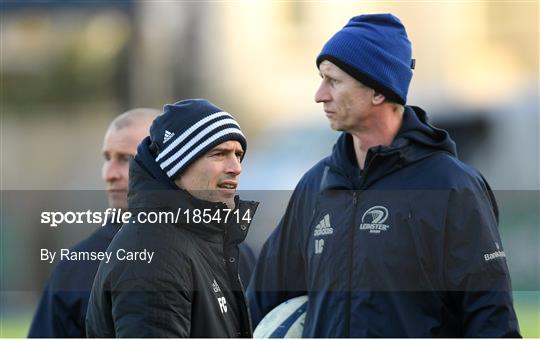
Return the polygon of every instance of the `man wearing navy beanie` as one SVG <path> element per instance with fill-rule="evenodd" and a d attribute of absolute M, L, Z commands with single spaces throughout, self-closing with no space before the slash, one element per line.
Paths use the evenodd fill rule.
<path fill-rule="evenodd" d="M 459 160 L 454 143 L 447 132 L 428 124 L 426 113 L 420 108 L 407 105 L 407 96 L 414 66 L 411 45 L 402 22 L 392 14 L 368 14 L 354 17 L 324 45 L 316 60 L 322 83 L 315 94 L 315 101 L 322 104 L 331 128 L 342 132 L 331 153 L 307 172 L 296 187 L 284 217 L 263 247 L 247 292 L 248 301 L 254 327 L 276 306 L 294 297 L 308 295 L 302 337 L 415 337 L 521 337 L 512 299 L 510 278 L 502 242 L 498 229 L 498 210 L 495 198 L 487 182 L 477 170 Z"/>
<path fill-rule="evenodd" d="M 139 144 L 136 157 L 130 161 L 128 207 L 133 216 L 129 222 L 123 225 L 107 250 L 112 258 L 101 263 L 94 281 L 86 319 L 87 336 L 92 337 L 189 337 L 202 338 L 251 337 L 251 326 L 239 273 L 239 261 L 244 260 L 239 251 L 239 245 L 245 238 L 258 203 L 240 200 L 235 194 L 247 145 L 245 137 L 234 117 L 205 99 L 195 99 L 165 105 L 163 113 L 154 120 L 150 128 L 150 135 Z"/>

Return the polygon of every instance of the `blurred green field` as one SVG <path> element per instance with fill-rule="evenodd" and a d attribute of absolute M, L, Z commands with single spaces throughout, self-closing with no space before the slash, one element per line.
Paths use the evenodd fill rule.
<path fill-rule="evenodd" d="M 514 304 L 520 325 L 522 336 L 526 338 L 540 338 L 540 291 L 532 292 L 528 291 L 524 292 L 513 292 L 514 300 Z"/>
<path fill-rule="evenodd" d="M 517 312 L 522 334 L 526 338 L 540 338 L 540 292 L 515 292 L 514 295 L 516 312 Z M 0 320 L 0 338 L 23 338 L 27 336 L 29 325 L 33 314 L 29 313 L 27 314 L 2 316 Z"/>
<path fill-rule="evenodd" d="M 31 320 L 32 315 L 30 313 L 29 315 L 9 316 L 3 316 L 0 322 L 0 338 L 24 338 L 27 336 L 28 330 Z"/>

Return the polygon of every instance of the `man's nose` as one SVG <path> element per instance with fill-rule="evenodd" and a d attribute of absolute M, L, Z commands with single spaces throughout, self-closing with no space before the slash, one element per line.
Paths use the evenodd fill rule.
<path fill-rule="evenodd" d="M 103 168 L 103 180 L 107 182 L 110 182 L 116 180 L 120 178 L 120 170 L 118 165 L 117 162 L 113 161 L 114 160 L 109 160 L 104 163 Z"/>
<path fill-rule="evenodd" d="M 228 158 L 227 167 L 227 173 L 232 174 L 236 176 L 240 175 L 242 168 L 239 158 L 235 156 Z"/>
<path fill-rule="evenodd" d="M 318 89 L 315 94 L 315 102 L 320 103 L 329 101 L 330 99 L 329 93 L 327 89 L 327 85 L 323 79 Z"/>

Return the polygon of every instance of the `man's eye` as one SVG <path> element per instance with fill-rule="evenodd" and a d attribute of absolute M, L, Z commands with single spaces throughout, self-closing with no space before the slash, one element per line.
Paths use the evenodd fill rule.
<path fill-rule="evenodd" d="M 119 157 L 119 161 L 126 162 L 130 161 L 129 160 L 130 155 L 122 155 L 120 156 Z"/>

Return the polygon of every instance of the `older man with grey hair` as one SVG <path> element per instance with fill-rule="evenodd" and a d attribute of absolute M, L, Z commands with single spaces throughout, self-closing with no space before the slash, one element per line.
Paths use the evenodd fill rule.
<path fill-rule="evenodd" d="M 29 331 L 29 337 L 61 337 L 78 338 L 86 336 L 85 321 L 87 305 L 93 280 L 99 264 L 99 260 L 92 261 L 60 261 L 52 273 L 44 290 L 35 315 Z M 160 111 L 149 108 L 137 108 L 126 112 L 116 117 L 110 124 L 105 134 L 102 151 L 104 159 L 102 170 L 102 178 L 105 183 L 110 208 L 120 208 L 125 209 L 127 205 L 127 197 L 129 158 L 136 154 L 137 146 L 144 137 L 148 135 L 150 124 Z M 104 252 L 121 225 L 108 223 L 70 249 L 79 252 Z"/>

